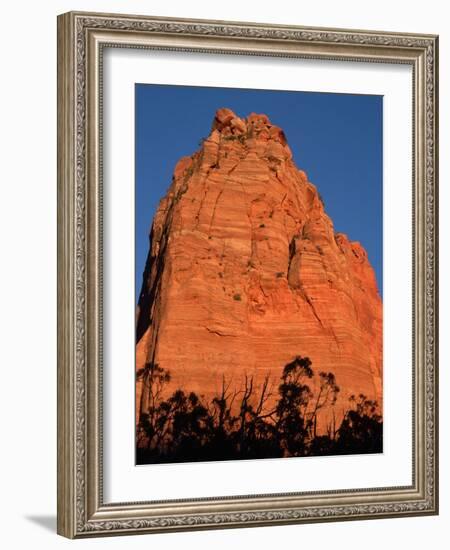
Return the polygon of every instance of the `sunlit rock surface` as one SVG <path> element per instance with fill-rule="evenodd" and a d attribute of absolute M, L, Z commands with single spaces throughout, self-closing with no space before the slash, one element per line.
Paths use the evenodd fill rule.
<path fill-rule="evenodd" d="M 154 217 L 150 238 L 150 247 L 137 314 L 136 367 L 138 371 L 152 361 L 171 372 L 170 392 L 178 388 L 205 396 L 207 400 L 220 390 L 223 376 L 238 388 L 245 374 L 253 375 L 257 384 L 269 372 L 276 384 L 284 365 L 298 355 L 310 357 L 315 372 L 333 371 L 341 391 L 333 413 L 339 415 L 347 408 L 349 395 L 361 393 L 382 403 L 382 306 L 374 273 L 363 247 L 335 231 L 316 188 L 295 164 L 282 128 L 272 125 L 266 115 L 252 114 L 242 120 L 227 108 L 216 112 L 211 132 L 198 152 L 179 161 L 174 172 L 173 180 Z M 136 414 L 147 408 L 148 392 L 140 380 L 137 385 Z M 330 411 L 322 411 L 322 430 L 330 419 Z"/>

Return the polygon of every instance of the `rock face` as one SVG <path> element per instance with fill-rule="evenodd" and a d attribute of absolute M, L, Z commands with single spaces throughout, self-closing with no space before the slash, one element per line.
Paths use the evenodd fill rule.
<path fill-rule="evenodd" d="M 298 355 L 310 357 L 314 371 L 332 371 L 341 389 L 335 411 L 343 411 L 351 394 L 363 394 L 382 403 L 382 306 L 373 270 L 361 245 L 334 231 L 332 221 L 325 212 L 320 195 L 305 173 L 296 167 L 282 128 L 272 125 L 266 115 L 252 114 L 243 120 L 228 109 L 220 109 L 215 116 L 211 132 L 198 152 L 179 161 L 175 169 L 172 183 L 154 218 L 150 238 L 150 245 L 137 312 L 136 367 L 138 371 L 149 361 L 171 372 L 170 391 L 181 388 L 209 398 L 220 390 L 223 375 L 238 387 L 245 373 L 260 381 L 269 372 L 277 383 L 284 365 Z M 148 393 L 141 379 L 137 383 L 136 415 L 147 407 Z"/>

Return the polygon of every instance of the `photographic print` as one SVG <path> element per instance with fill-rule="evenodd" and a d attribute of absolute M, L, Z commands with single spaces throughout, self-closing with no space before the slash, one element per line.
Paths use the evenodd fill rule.
<path fill-rule="evenodd" d="M 374 453 L 382 452 L 382 106 L 382 96 L 136 84 L 136 102 L 136 460 L 138 464 Z"/>

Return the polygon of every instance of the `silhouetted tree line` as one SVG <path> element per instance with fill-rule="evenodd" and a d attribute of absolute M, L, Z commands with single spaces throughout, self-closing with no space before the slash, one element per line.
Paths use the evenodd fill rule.
<path fill-rule="evenodd" d="M 163 389 L 170 381 L 170 373 L 155 364 L 148 364 L 137 376 L 142 376 L 148 392 L 148 409 L 141 416 L 137 431 L 137 464 L 154 463 L 309 456 L 369 453 L 382 452 L 382 418 L 378 413 L 378 404 L 362 395 L 350 397 L 348 410 L 344 413 L 340 424 L 337 428 L 333 408 L 339 391 L 334 374 L 322 372 L 316 377 L 308 357 L 297 357 L 284 367 L 279 384 L 275 391 L 267 375 L 259 389 L 255 387 L 253 377 L 245 377 L 242 388 L 230 390 L 231 383 L 223 379 L 220 393 L 206 404 L 193 392 L 187 394 L 179 389 L 166 399 L 162 399 Z M 318 434 L 317 425 L 319 412 L 325 407 L 329 407 L 328 414 L 333 410 L 332 419 L 326 427 L 325 433 Z M 310 389 L 311 382 L 316 389 L 315 393 Z"/>

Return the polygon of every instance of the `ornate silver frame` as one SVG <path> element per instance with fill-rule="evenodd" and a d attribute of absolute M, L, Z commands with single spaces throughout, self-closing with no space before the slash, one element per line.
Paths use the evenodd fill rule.
<path fill-rule="evenodd" d="M 71 12 L 58 17 L 58 533 L 71 538 L 91 536 L 345 520 L 438 514 L 437 377 L 437 206 L 438 36 L 282 26 L 259 24 Z M 411 64 L 413 68 L 413 125 L 414 129 L 413 174 L 413 260 L 414 264 L 413 379 L 414 410 L 413 427 L 413 482 L 411 486 L 384 488 L 170 501 L 104 504 L 102 496 L 102 340 L 101 336 L 102 310 L 101 189 L 102 181 L 101 124 L 102 52 L 104 46 L 226 53 Z"/>

